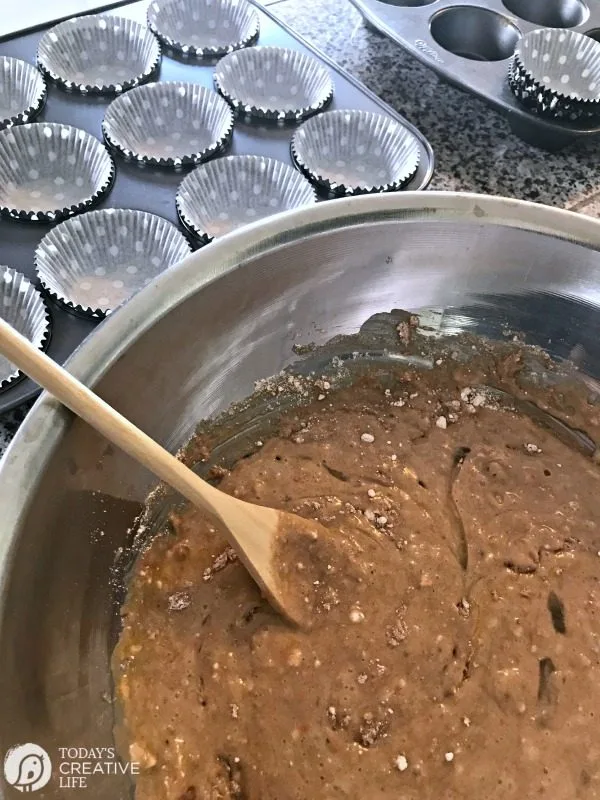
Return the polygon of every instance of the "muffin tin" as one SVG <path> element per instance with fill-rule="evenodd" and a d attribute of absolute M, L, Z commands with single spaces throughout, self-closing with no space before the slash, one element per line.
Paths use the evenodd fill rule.
<path fill-rule="evenodd" d="M 386 104 L 324 56 L 317 52 L 279 21 L 269 10 L 253 4 L 261 24 L 257 45 L 288 48 L 313 57 L 329 71 L 334 84 L 334 95 L 327 109 L 354 109 L 386 115 L 407 128 L 416 138 L 419 151 L 419 167 L 405 188 L 412 190 L 425 189 L 433 174 L 433 155 L 431 147 L 423 135 Z M 157 165 L 148 160 L 144 162 L 110 148 L 116 171 L 112 190 L 93 204 L 101 208 L 136 209 L 160 216 L 184 230 L 178 215 L 175 199 L 178 189 L 190 168 L 183 164 Z M 113 97 L 64 89 L 48 79 L 48 96 L 46 104 L 38 119 L 40 124 L 54 122 L 81 128 L 99 140 L 103 137 L 102 122 L 111 101 L 121 103 L 136 92 L 148 91 L 148 84 L 126 91 L 114 101 Z M 225 148 L 225 155 L 252 155 L 275 159 L 291 167 L 293 163 L 290 148 L 292 136 L 299 123 L 295 121 L 249 120 L 237 115 L 231 140 Z M 51 223 L 39 221 L 35 224 L 0 217 L 0 262 L 19 270 L 38 285 L 33 258 L 42 239 L 53 227 Z M 57 362 L 63 362 L 89 333 L 99 324 L 98 316 L 84 315 L 46 292 L 45 297 L 52 323 L 48 352 Z M 219 96 L 214 85 L 215 61 L 200 61 L 164 47 L 158 79 L 162 83 L 175 81 L 195 84 Z M 45 31 L 36 31 L 0 42 L 0 54 L 35 63 L 38 44 Z M 39 388 L 28 379 L 22 377 L 0 392 L 0 413 L 18 405 L 35 395 Z M 105 12 L 108 18 L 126 17 L 146 26 L 149 2 L 145 0 Z M 193 242 L 197 247 L 203 242 L 196 237 Z"/>
<path fill-rule="evenodd" d="M 496 0 L 474 3 L 457 0 L 350 0 L 370 25 L 386 35 L 450 82 L 477 95 L 507 117 L 513 132 L 525 141 L 548 150 L 558 150 L 577 140 L 600 135 L 600 119 L 568 121 L 535 114 L 517 100 L 508 84 L 508 74 L 512 56 L 522 35 L 543 27 L 571 29 L 600 41 L 600 0 Z"/>

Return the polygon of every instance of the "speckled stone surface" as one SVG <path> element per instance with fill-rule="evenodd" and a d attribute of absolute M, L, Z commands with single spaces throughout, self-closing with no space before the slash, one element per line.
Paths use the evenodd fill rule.
<path fill-rule="evenodd" d="M 0 416 L 0 456 L 4 453 L 9 444 L 26 415 L 32 406 L 34 402 L 29 402 L 7 413 Z"/>
<path fill-rule="evenodd" d="M 430 188 L 445 190 L 471 191 L 512 196 L 567 208 L 600 218 L 600 142 L 574 146 L 553 155 L 524 143 L 512 133 L 506 120 L 480 101 L 442 82 L 434 72 L 409 56 L 383 36 L 367 28 L 358 12 L 345 0 L 266 0 L 265 4 L 285 22 L 356 77 L 423 131 L 433 146 L 436 157 L 436 173 Z M 26 406 L 0 418 L 0 455 L 3 451 L 30 407 Z"/>

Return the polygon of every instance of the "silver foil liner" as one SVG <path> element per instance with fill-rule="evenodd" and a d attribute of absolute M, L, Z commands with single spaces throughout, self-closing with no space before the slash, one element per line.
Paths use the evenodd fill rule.
<path fill-rule="evenodd" d="M 42 349 L 47 345 L 50 329 L 50 317 L 42 296 L 26 277 L 19 272 L 6 266 L 0 266 L 0 317 L 11 325 L 37 348 Z M 4 357 L 0 355 L 0 388 L 5 387 L 20 376 L 19 370 Z"/>
<path fill-rule="evenodd" d="M 289 210 L 316 203 L 316 196 L 313 188 L 299 172 L 288 165 L 275 159 L 251 155 L 234 155 L 218 159 L 201 166 L 190 173 L 182 182 L 176 195 L 176 205 L 181 221 L 196 237 L 205 242 L 250 223 L 285 210 Z"/>
<path fill-rule="evenodd" d="M 553 29 L 538 29 L 524 36 L 517 47 L 509 68 L 508 83 L 518 100 L 535 113 L 571 121 L 600 117 L 600 43 L 589 37 L 571 30 Z"/>
<path fill-rule="evenodd" d="M 42 285 L 55 298 L 69 306 L 94 316 L 104 316 L 150 282 L 154 277 L 182 260 L 192 250 L 186 237 L 171 223 L 159 216 L 144 211 L 119 209 L 102 209 L 71 219 L 55 227 L 42 239 L 35 253 L 35 267 Z"/>
<path fill-rule="evenodd" d="M 247 0 L 154 0 L 149 7 L 147 16 L 149 27 L 167 47 L 184 55 L 199 58 L 215 58 L 250 45 L 259 37 L 259 19 L 255 10 Z"/>
<path fill-rule="evenodd" d="M 0 131 L 0 213 L 11 218 L 42 222 L 48 222 L 74 215 L 90 207 L 110 190 L 114 176 L 114 164 L 106 148 L 95 138 L 83 130 L 58 123 L 43 122 L 22 125 Z"/>
<path fill-rule="evenodd" d="M 26 62 L 19 59 L 6 56 L 0 56 L 0 129 L 28 122 L 35 118 L 43 108 L 46 98 L 46 87 L 44 79 L 37 69 Z"/>
<path fill-rule="evenodd" d="M 119 93 L 150 79 L 157 70 L 160 63 L 160 46 L 155 36 L 145 27 L 130 19 L 100 15 L 89 15 L 71 19 L 57 25 L 45 33 L 39 42 L 37 57 L 39 66 L 49 78 L 65 89 L 88 93 Z"/>
<path fill-rule="evenodd" d="M 316 185 L 331 196 L 342 196 L 400 190 L 408 183 L 418 169 L 420 157 L 419 143 L 415 136 L 399 122 L 384 115 L 358 110 L 333 110 L 306 121 L 293 135 L 291 147 L 293 159 L 302 172 Z"/>
<path fill-rule="evenodd" d="M 298 120 L 320 111 L 332 100 L 334 88 L 329 71 L 314 58 L 296 50 L 266 46 L 257 46 L 234 52 L 224 57 L 216 66 L 214 78 L 218 90 L 232 105 L 238 114 L 260 118 L 282 120 Z"/>
<path fill-rule="evenodd" d="M 125 158 L 135 160 L 143 164 L 178 167 L 185 164 L 200 163 L 223 151 L 229 143 L 233 132 L 234 117 L 230 106 L 214 92 L 197 84 L 178 82 L 160 82 L 139 87 L 115 99 L 107 108 L 102 127 L 106 142 Z"/>

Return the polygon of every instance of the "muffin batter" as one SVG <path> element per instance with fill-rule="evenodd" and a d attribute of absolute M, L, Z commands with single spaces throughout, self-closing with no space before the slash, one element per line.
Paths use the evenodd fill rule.
<path fill-rule="evenodd" d="M 600 505 L 600 470 L 596 463 L 522 415 L 500 407 L 466 382 L 478 377 L 455 364 L 427 372 L 401 371 L 371 376 L 334 392 L 326 380 L 315 386 L 313 403 L 282 415 L 277 433 L 229 471 L 221 470 L 220 489 L 243 499 L 292 511 L 327 526 L 330 538 L 281 551 L 287 581 L 300 581 L 314 620 L 310 631 L 291 626 L 272 610 L 214 526 L 192 507 L 172 514 L 169 527 L 138 559 L 123 612 L 123 630 L 114 661 L 130 759 L 141 762 L 136 800 L 523 800 L 544 797 L 560 800 L 600 797 Z M 598 408 L 583 401 L 569 407 L 563 394 L 562 414 L 594 436 L 598 429 Z M 496 374 L 510 384 L 520 358 L 509 357 Z"/>

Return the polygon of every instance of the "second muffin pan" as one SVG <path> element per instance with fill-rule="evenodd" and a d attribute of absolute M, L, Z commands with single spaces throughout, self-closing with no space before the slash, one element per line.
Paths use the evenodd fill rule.
<path fill-rule="evenodd" d="M 600 135 L 600 119 L 571 121 L 534 113 L 516 98 L 507 83 L 511 60 L 523 36 L 538 28 L 559 28 L 568 29 L 600 41 L 600 0 L 503 0 L 480 0 L 464 3 L 459 0 L 350 0 L 367 22 L 452 83 L 473 93 L 493 106 L 507 117 L 515 134 L 532 144 L 550 150 L 558 150 L 578 139 L 584 139 Z"/>
<path fill-rule="evenodd" d="M 413 190 L 425 189 L 433 174 L 433 153 L 425 137 L 395 111 L 294 34 L 266 9 L 252 6 L 259 22 L 257 62 L 253 64 L 251 95 L 244 99 L 244 83 L 214 79 L 218 61 L 197 60 L 192 54 L 203 43 L 187 38 L 186 24 L 179 19 L 180 6 L 164 0 L 154 0 L 149 22 L 164 34 L 162 55 L 155 84 L 148 84 L 141 67 L 129 70 L 132 82 L 145 84 L 128 90 L 124 71 L 116 77 L 124 82 L 116 86 L 105 61 L 89 74 L 73 58 L 47 73 L 48 99 L 35 124 L 57 161 L 59 152 L 48 144 L 54 123 L 63 130 L 79 128 L 78 138 L 90 135 L 108 145 L 107 177 L 85 193 L 85 210 L 59 186 L 33 185 L 18 195 L 27 199 L 27 213 L 11 213 L 10 198 L 0 210 L 0 262 L 18 270 L 45 291 L 44 299 L 52 321 L 47 351 L 56 361 L 63 362 L 108 311 L 152 275 L 143 267 L 149 257 L 136 230 L 155 215 L 178 229 L 163 232 L 173 240 L 164 259 L 158 243 L 150 255 L 152 268 L 168 267 L 173 245 L 187 251 L 184 232 L 195 247 L 235 227 L 279 210 L 315 201 L 315 187 L 306 168 L 303 177 L 292 157 L 291 142 L 303 116 L 350 110 L 381 116 L 405 131 L 416 147 L 413 172 L 402 188 Z M 50 41 L 47 29 L 0 42 L 0 54 L 35 64 L 40 40 Z M 0 414 L 34 396 L 38 389 L 32 381 L 21 378 L 0 392 Z M 124 28 L 123 17 L 146 27 L 147 0 L 106 12 L 107 28 Z M 307 60 L 316 71 L 306 85 L 288 78 L 293 67 Z M 280 102 L 280 85 L 291 93 L 302 114 L 293 113 Z M 113 226 L 122 238 L 106 243 L 93 240 L 98 231 Z M 50 163 L 29 166 L 27 180 L 43 181 Z M 108 209 L 145 211 L 147 216 L 134 219 L 134 215 L 99 218 Z M 236 161 L 231 176 L 223 157 L 255 157 L 242 171 Z M 249 58 L 234 42 L 223 66 Z M 263 190 L 266 175 L 281 181 L 267 197 Z M 336 194 L 313 179 L 320 201 Z M 200 174 L 182 184 L 194 165 L 208 159 Z M 197 105 L 212 100 L 211 113 L 199 119 Z M 198 186 L 213 181 L 208 196 L 198 196 Z M 86 24 L 69 23 L 66 32 L 86 30 Z M 114 61 L 127 63 L 125 48 L 116 51 Z M 185 42 L 176 42 L 174 33 L 166 35 L 167 21 Z M 266 104 L 261 97 L 272 80 L 277 84 L 266 92 Z M 214 125 L 209 132 L 202 127 L 209 119 Z M 75 168 L 68 159 L 62 173 Z M 221 120 L 218 111 L 221 105 L 228 112 Z M 58 219 L 77 215 L 57 227 Z M 26 142 L 27 158 L 36 156 Z M 21 156 L 14 159 L 14 169 L 20 168 Z M 90 213 L 87 205 L 106 210 Z M 270 103 L 277 114 L 264 113 Z M 164 45 L 172 38 L 175 50 Z M 333 97 L 326 83 L 333 84 Z M 347 167 L 355 166 L 350 156 Z"/>

